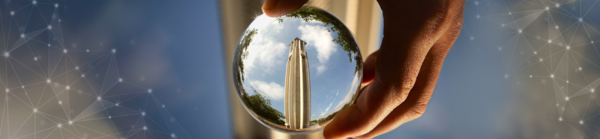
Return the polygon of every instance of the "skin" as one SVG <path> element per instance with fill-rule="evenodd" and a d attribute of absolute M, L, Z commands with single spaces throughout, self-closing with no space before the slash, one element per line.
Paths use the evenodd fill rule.
<path fill-rule="evenodd" d="M 349 137 L 360 138 L 372 138 L 390 131 L 405 123 L 420 117 L 425 111 L 433 92 L 445 57 L 458 36 L 462 27 L 464 8 L 464 0 L 377 0 L 382 10 L 384 20 L 384 36 L 380 49 L 370 55 L 364 63 L 362 85 L 366 87 L 361 91 L 355 104 L 342 111 L 332 122 L 325 127 L 323 134 L 325 138 L 345 138 Z M 267 16 L 276 17 L 290 13 L 300 8 L 308 0 L 266 0 L 263 6 L 263 11 Z"/>

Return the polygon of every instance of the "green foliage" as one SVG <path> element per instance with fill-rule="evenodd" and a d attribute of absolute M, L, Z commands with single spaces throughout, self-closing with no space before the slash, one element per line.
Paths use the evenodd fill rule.
<path fill-rule="evenodd" d="M 279 125 L 285 126 L 285 121 L 281 120 L 285 118 L 284 114 L 271 106 L 271 100 L 265 97 L 259 93 L 255 90 L 253 91 L 257 92 L 253 95 L 249 95 L 243 90 L 240 96 L 243 102 L 247 108 L 251 110 L 262 119 Z"/>
<path fill-rule="evenodd" d="M 348 52 L 349 61 L 352 62 L 353 58 L 356 62 L 355 72 L 357 72 L 361 69 L 362 61 L 362 57 L 360 56 L 360 52 L 357 44 L 352 34 L 349 29 L 345 27 L 342 21 L 341 21 L 331 14 L 328 14 L 327 12 L 317 8 L 307 7 L 303 7 L 298 10 L 285 16 L 289 18 L 300 18 L 306 22 L 310 22 L 315 21 L 323 23 L 325 27 L 328 27 L 328 32 L 336 32 L 336 37 L 332 41 L 340 46 L 344 51 Z M 281 17 L 277 19 L 280 23 L 284 21 Z"/>
<path fill-rule="evenodd" d="M 244 80 L 244 74 L 245 76 L 243 59 L 246 59 L 249 53 L 248 54 L 247 49 L 249 45 L 252 41 L 254 36 L 258 33 L 257 29 L 252 29 L 250 30 L 245 32 L 242 39 L 241 40 L 238 45 L 239 50 L 236 51 L 241 51 L 241 55 L 239 59 L 236 59 L 237 69 L 236 69 L 240 74 L 238 78 L 238 80 Z"/>

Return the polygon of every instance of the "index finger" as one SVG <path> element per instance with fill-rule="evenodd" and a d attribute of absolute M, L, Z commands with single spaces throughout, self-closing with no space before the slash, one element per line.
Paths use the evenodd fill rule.
<path fill-rule="evenodd" d="M 293 12 L 297 10 L 303 6 L 308 0 L 266 0 L 264 4 L 263 5 L 262 9 L 265 14 L 270 17 L 276 17 L 285 15 Z"/>

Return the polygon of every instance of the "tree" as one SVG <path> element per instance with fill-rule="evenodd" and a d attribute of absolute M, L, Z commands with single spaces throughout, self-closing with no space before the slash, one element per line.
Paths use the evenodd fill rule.
<path fill-rule="evenodd" d="M 246 107 L 256 114 L 258 117 L 269 122 L 280 125 L 285 126 L 285 121 L 283 120 L 285 117 L 283 113 L 272 107 L 271 106 L 271 100 L 265 97 L 259 93 L 253 88 L 253 91 L 256 93 L 253 95 L 248 95 L 245 91 L 245 89 L 241 89 L 240 94 L 242 100 Z"/>
<path fill-rule="evenodd" d="M 328 32 L 336 32 L 336 37 L 332 41 L 340 46 L 344 51 L 348 52 L 349 61 L 352 62 L 353 58 L 356 62 L 355 73 L 359 71 L 362 67 L 362 58 L 357 44 L 352 34 L 348 28 L 343 24 L 343 22 L 338 19 L 334 16 L 323 10 L 317 8 L 309 7 L 303 7 L 298 10 L 292 13 L 285 15 L 286 18 L 301 18 L 303 21 L 308 22 L 315 21 L 323 23 L 325 27 L 328 27 Z M 284 19 L 283 17 L 278 17 L 277 19 L 281 24 Z M 354 57 L 351 56 L 354 55 Z"/>

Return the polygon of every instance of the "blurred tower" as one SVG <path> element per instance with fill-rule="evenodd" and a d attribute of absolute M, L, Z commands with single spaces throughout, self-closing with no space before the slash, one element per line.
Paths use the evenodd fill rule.
<path fill-rule="evenodd" d="M 307 56 L 305 49 L 306 42 L 303 41 L 297 38 L 296 38 L 291 42 L 286 70 L 285 93 L 285 109 L 286 127 L 294 129 L 301 129 L 309 127 L 310 121 L 311 100 L 310 91 L 310 77 Z"/>

